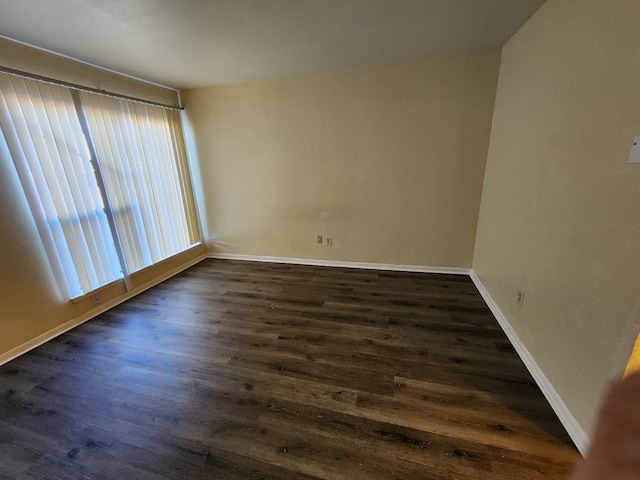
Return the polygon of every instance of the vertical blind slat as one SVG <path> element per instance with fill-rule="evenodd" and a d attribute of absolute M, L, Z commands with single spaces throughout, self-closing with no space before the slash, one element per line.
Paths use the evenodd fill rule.
<path fill-rule="evenodd" d="M 186 225 L 185 209 L 182 203 L 182 198 L 177 184 L 178 174 L 175 161 L 173 162 L 165 162 L 165 167 L 163 170 L 163 180 L 166 186 L 167 191 L 171 192 L 171 196 L 176 200 L 172 204 L 172 213 L 173 223 L 177 225 L 176 232 L 177 241 L 179 244 L 187 242 L 189 238 L 185 235 Z M 159 136 L 160 147 L 163 153 L 162 158 L 171 158 L 173 153 L 171 148 L 168 127 L 168 118 L 165 111 L 158 111 L 161 117 L 160 122 L 162 126 Z"/>
<path fill-rule="evenodd" d="M 175 158 L 178 159 L 176 163 L 178 167 L 182 198 L 188 223 L 189 241 L 193 243 L 199 240 L 199 224 L 197 216 L 193 190 L 191 179 L 189 172 L 186 152 L 186 148 L 182 134 L 181 118 L 179 112 L 175 111 L 167 111 L 167 115 L 172 139 L 172 144 Z"/>

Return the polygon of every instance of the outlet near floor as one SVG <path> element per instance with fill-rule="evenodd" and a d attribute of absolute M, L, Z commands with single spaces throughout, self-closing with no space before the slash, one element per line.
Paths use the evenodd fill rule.
<path fill-rule="evenodd" d="M 93 306 L 97 306 L 101 304 L 101 298 L 100 293 L 95 293 L 90 296 L 91 301 Z"/>

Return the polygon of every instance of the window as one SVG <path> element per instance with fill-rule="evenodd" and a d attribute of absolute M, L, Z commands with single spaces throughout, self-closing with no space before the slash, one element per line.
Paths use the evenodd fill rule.
<path fill-rule="evenodd" d="M 70 298 L 78 297 L 118 279 L 124 279 L 129 287 L 129 274 L 185 250 L 200 240 L 178 111 L 172 109 L 94 94 L 0 73 L 0 125 L 13 159 L 57 279 Z"/>
<path fill-rule="evenodd" d="M 116 224 L 121 239 L 127 266 L 133 272 L 192 246 L 197 235 L 197 223 L 190 192 L 191 188 L 181 136 L 179 115 L 176 111 L 83 92 L 81 97 L 96 150 Z"/>

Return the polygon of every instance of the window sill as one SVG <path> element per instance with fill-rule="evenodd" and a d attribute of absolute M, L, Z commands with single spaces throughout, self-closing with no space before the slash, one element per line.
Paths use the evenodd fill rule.
<path fill-rule="evenodd" d="M 188 248 L 171 256 L 159 261 L 156 263 L 147 266 L 131 274 L 130 276 L 135 286 L 135 281 L 136 277 L 143 274 L 149 270 L 158 267 L 180 255 L 185 255 L 191 251 L 202 247 L 203 242 L 199 241 Z M 99 287 L 83 295 L 70 299 L 71 304 L 79 304 L 89 299 L 94 295 L 110 289 L 116 286 L 120 286 L 125 287 L 124 279 L 121 278 Z"/>

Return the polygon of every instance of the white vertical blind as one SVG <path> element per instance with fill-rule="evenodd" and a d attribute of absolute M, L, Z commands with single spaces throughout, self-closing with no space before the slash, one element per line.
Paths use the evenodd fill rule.
<path fill-rule="evenodd" d="M 177 112 L 159 107 L 83 92 L 81 98 L 90 128 L 110 202 L 122 243 L 128 269 L 133 272 L 186 249 L 198 240 L 197 226 L 186 165 L 183 146 L 177 141 L 176 122 L 179 129 L 179 117 Z"/>
<path fill-rule="evenodd" d="M 44 244 L 61 287 L 73 298 L 95 289 L 122 276 L 111 233 L 106 219 L 105 210 L 90 161 L 87 146 L 81 130 L 69 90 L 61 87 L 7 75 L 0 75 L 0 125 L 18 172 Z"/>
<path fill-rule="evenodd" d="M 78 297 L 124 276 L 122 272 L 134 272 L 187 249 L 199 241 L 199 233 L 179 116 L 174 110 L 88 93 L 75 94 L 76 103 L 68 88 L 0 73 L 0 127 L 6 140 L 57 279 L 70 298 Z M 96 172 L 91 161 L 93 152 L 94 157 Z"/>

